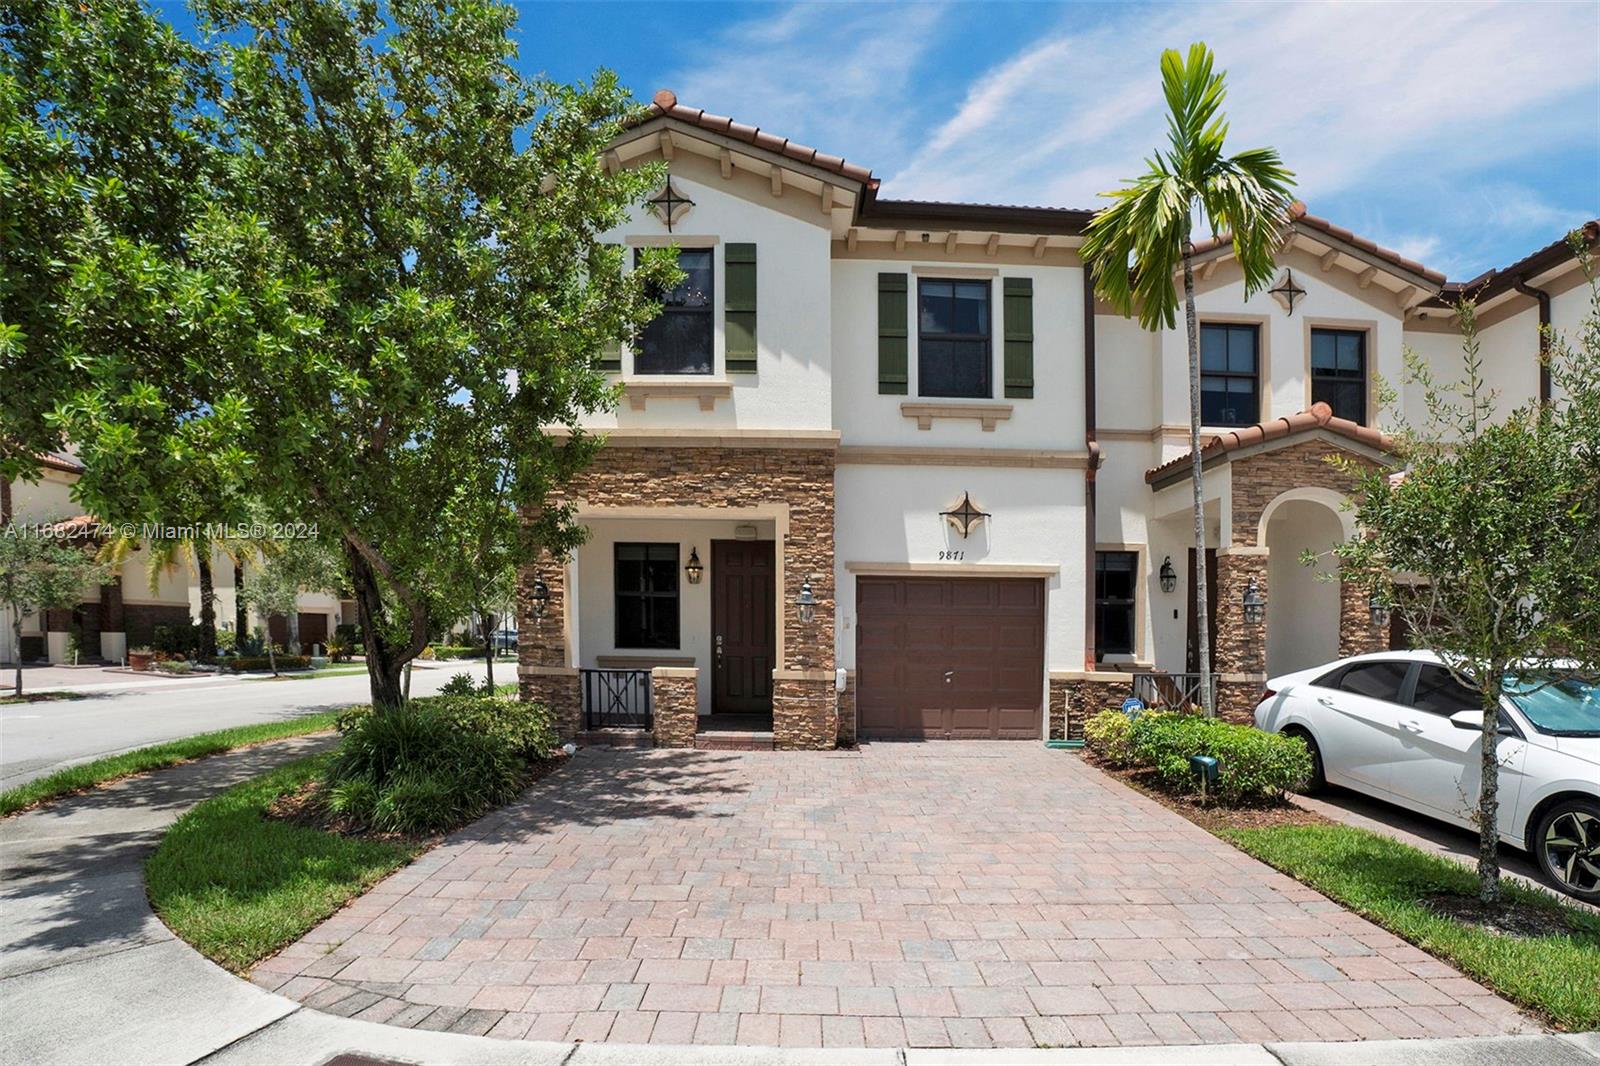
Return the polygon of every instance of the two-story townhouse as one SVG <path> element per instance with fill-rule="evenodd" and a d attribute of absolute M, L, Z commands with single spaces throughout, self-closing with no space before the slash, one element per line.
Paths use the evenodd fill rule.
<path fill-rule="evenodd" d="M 1194 650 L 1192 528 L 1189 508 L 1187 354 L 1180 331 L 1149 333 L 1097 303 L 1078 254 L 1090 211 L 883 200 L 871 171 L 749 126 L 687 107 L 665 91 L 607 155 L 614 168 L 664 162 L 669 179 L 610 239 L 634 248 L 675 244 L 686 280 L 665 297 L 662 317 L 605 363 L 623 386 L 620 408 L 588 419 L 609 443 L 568 491 L 590 538 L 566 561 L 532 559 L 518 581 L 521 693 L 555 707 L 564 733 L 649 722 L 657 744 L 823 748 L 859 737 L 1056 739 L 1075 733 L 1086 713 L 1127 694 L 1137 672 L 1185 673 Z M 1246 299 L 1226 242 L 1202 247 L 1199 265 L 1209 545 L 1206 555 L 1224 707 L 1235 714 L 1252 704 L 1267 673 L 1390 641 L 1361 598 L 1299 566 L 1301 549 L 1323 552 L 1350 529 L 1343 481 L 1323 457 L 1333 450 L 1385 463 L 1376 383 L 1400 380 L 1404 344 L 1442 365 L 1450 357 L 1450 286 L 1442 276 L 1299 210 L 1285 235 L 1276 290 Z M 1537 322 L 1523 289 L 1548 288 L 1543 314 L 1560 326 L 1580 315 L 1576 263 L 1556 246 L 1502 273 L 1476 279 L 1488 350 L 1509 396 L 1537 389 Z M 1247 621 L 1241 603 L 1246 587 L 1268 601 L 1266 622 Z"/>
<path fill-rule="evenodd" d="M 152 588 L 148 550 L 141 546 L 124 557 L 108 583 L 84 589 L 81 602 L 69 609 L 54 609 L 23 616 L 20 648 L 16 647 L 9 616 L 0 627 L 0 663 L 43 661 L 59 664 L 73 662 L 72 634 L 78 634 L 77 662 L 122 662 L 128 648 L 150 643 L 158 626 L 188 624 L 190 608 L 182 574 L 158 571 Z M 38 481 L 0 481 L 0 527 L 13 522 L 23 527 L 48 526 L 64 541 L 92 550 L 102 539 L 97 519 L 84 513 L 72 496 L 72 488 L 83 472 L 82 464 L 71 454 L 53 453 L 40 456 Z"/>

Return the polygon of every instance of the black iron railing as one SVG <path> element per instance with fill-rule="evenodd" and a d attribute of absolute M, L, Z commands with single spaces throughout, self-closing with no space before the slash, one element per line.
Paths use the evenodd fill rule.
<path fill-rule="evenodd" d="M 649 730 L 652 726 L 651 671 L 630 669 L 596 669 L 584 668 L 579 670 L 585 728 L 589 730 L 608 728 L 635 728 Z"/>
<path fill-rule="evenodd" d="M 1133 695 L 1142 701 L 1146 707 L 1157 707 L 1183 709 L 1202 706 L 1201 674 L 1197 673 L 1178 673 L 1151 672 L 1133 674 Z M 1215 675 L 1213 675 L 1211 693 L 1215 694 Z"/>

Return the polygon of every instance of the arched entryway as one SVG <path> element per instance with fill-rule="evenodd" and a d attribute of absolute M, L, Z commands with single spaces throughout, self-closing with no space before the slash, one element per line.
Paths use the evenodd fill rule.
<path fill-rule="evenodd" d="M 1341 514 L 1325 499 L 1303 492 L 1283 495 L 1271 504 L 1262 518 L 1263 546 L 1269 549 L 1268 580 L 1272 600 L 1266 631 L 1267 673 L 1272 677 L 1335 660 L 1340 654 L 1341 592 L 1339 582 L 1327 578 L 1339 570 L 1330 550 L 1346 537 Z M 1315 557 L 1315 564 L 1307 567 L 1302 559 L 1308 551 Z"/>

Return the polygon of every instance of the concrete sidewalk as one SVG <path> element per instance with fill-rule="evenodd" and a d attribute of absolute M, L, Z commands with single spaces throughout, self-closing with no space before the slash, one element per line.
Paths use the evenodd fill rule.
<path fill-rule="evenodd" d="M 331 743 L 328 738 L 297 738 L 145 775 L 0 824 L 0 1064 L 177 1063 L 323 1064 L 343 1053 L 414 1063 L 517 1063 L 556 1066 L 717 1063 L 895 1066 L 1034 1066 L 1163 1063 L 1335 1066 L 1346 1063 L 1487 1064 L 1535 1061 L 1553 1066 L 1600 1065 L 1600 1035 L 1507 1037 L 1438 1041 L 953 1051 L 890 1048 L 865 1050 L 649 1046 L 515 1041 L 395 1028 L 321 1014 L 234 978 L 179 941 L 148 909 L 142 864 L 167 826 L 189 807 L 224 788 Z"/>

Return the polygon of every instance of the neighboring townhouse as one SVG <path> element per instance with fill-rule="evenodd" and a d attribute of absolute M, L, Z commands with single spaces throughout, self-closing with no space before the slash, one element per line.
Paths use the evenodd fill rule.
<path fill-rule="evenodd" d="M 1507 405 L 1540 396 L 1538 323 L 1573 329 L 1589 300 L 1577 262 L 1562 243 L 1462 285 L 1297 208 L 1284 240 L 1273 290 L 1247 299 L 1226 242 L 1203 244 L 1198 258 L 1208 550 L 1195 560 L 1188 475 L 1188 366 L 1182 330 L 1147 332 L 1096 300 L 1078 253 L 1091 211 L 885 200 L 868 169 L 684 105 L 666 91 L 607 154 L 613 168 L 665 161 L 671 177 L 612 237 L 632 249 L 675 244 L 687 280 L 665 296 L 662 316 L 605 364 L 623 385 L 621 405 L 584 423 L 610 440 L 568 493 L 591 536 L 566 563 L 545 556 L 524 566 L 519 581 L 521 691 L 555 708 L 564 733 L 649 724 L 657 744 L 826 748 L 858 737 L 1048 739 L 1076 735 L 1085 716 L 1143 686 L 1183 687 L 1195 666 L 1192 583 L 1208 574 L 1221 707 L 1232 717 L 1249 713 L 1267 675 L 1400 641 L 1357 593 L 1300 565 L 1303 550 L 1322 554 L 1351 530 L 1346 478 L 1324 459 L 1334 451 L 1379 465 L 1388 461 L 1376 383 L 1400 381 L 1405 344 L 1449 374 L 1460 347 L 1448 301 L 1477 292 L 1488 373 Z M 1246 591 L 1265 604 L 1263 621 L 1245 608 Z"/>
<path fill-rule="evenodd" d="M 129 648 L 151 643 L 158 625 L 186 626 L 190 613 L 183 573 L 161 572 L 152 590 L 148 552 L 141 546 L 123 559 L 111 583 L 84 589 L 82 601 L 74 608 L 29 614 L 23 620 L 20 650 L 15 647 L 9 616 L 0 627 L 0 663 L 33 662 L 72 663 L 71 637 L 75 631 L 79 636 L 77 662 L 121 662 Z M 92 550 L 102 542 L 98 521 L 74 502 L 71 492 L 84 467 L 70 454 L 53 453 L 41 456 L 39 481 L 0 482 L 0 526 L 13 521 L 22 526 L 51 526 L 65 540 Z"/>
<path fill-rule="evenodd" d="M 264 621 L 256 610 L 247 603 L 241 606 L 238 588 L 241 578 L 247 590 L 252 576 L 256 571 L 256 564 L 248 560 L 241 564 L 219 548 L 213 552 L 211 566 L 217 627 L 223 630 L 238 631 L 243 618 L 243 632 L 248 636 L 261 627 L 276 644 L 288 647 L 290 633 L 288 621 L 283 615 L 275 615 Z M 314 646 L 325 646 L 339 624 L 356 622 L 356 609 L 353 601 L 331 593 L 303 592 L 297 599 L 297 633 L 300 646 L 308 655 Z M 201 611 L 201 590 L 198 578 L 191 565 L 188 571 L 188 598 L 192 616 L 198 621 Z"/>

